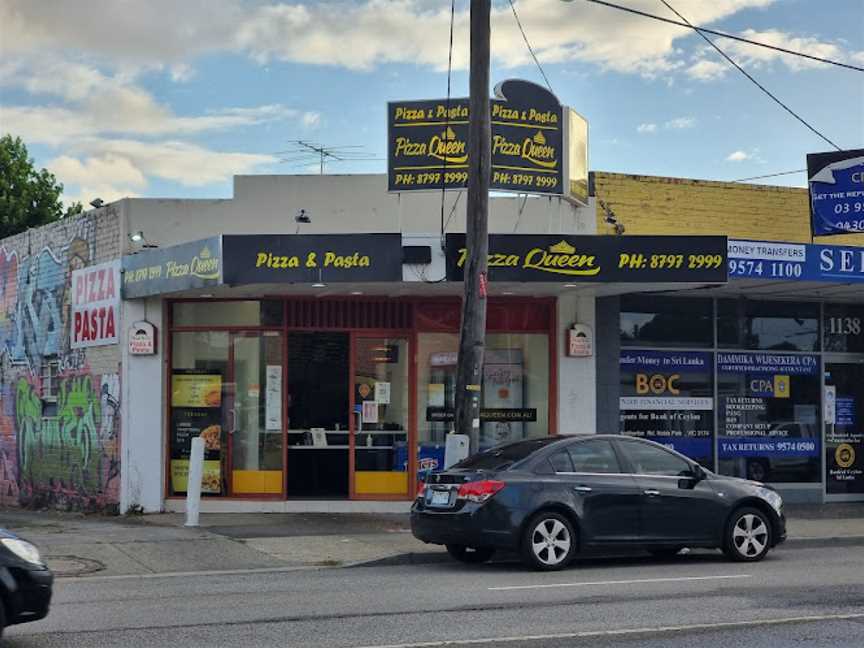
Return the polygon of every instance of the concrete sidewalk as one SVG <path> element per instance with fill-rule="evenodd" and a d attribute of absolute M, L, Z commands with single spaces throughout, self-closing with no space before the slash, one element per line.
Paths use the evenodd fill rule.
<path fill-rule="evenodd" d="M 404 564 L 430 562 L 447 559 L 442 547 L 422 544 L 411 536 L 406 514 L 202 514 L 200 528 L 186 528 L 181 514 L 165 514 L 124 517 L 102 517 L 67 513 L 0 510 L 0 525 L 17 533 L 39 546 L 48 563 L 60 577 L 114 576 L 246 570 L 262 570 L 349 566 L 367 564 Z M 864 504 L 817 505 L 787 507 L 789 545 L 829 546 L 841 544 L 864 544 Z"/>

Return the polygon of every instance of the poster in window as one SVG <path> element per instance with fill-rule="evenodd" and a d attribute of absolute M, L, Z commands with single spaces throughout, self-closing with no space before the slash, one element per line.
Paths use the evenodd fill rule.
<path fill-rule="evenodd" d="M 523 409 L 524 400 L 524 369 L 522 349 L 500 349 L 486 351 L 483 369 L 483 409 L 510 410 Z M 480 444 L 481 449 L 487 448 L 513 441 L 521 440 L 524 436 L 524 424 L 503 417 L 499 420 L 483 423 Z"/>
<path fill-rule="evenodd" d="M 708 352 L 693 352 L 628 350 L 621 353 L 620 360 L 622 383 L 619 405 L 621 431 L 625 434 L 660 443 L 706 465 L 712 465 L 713 450 L 714 404 L 712 384 L 713 358 Z"/>
<path fill-rule="evenodd" d="M 220 373 L 191 370 L 174 370 L 172 377 L 172 398 L 171 403 L 173 407 L 214 408 L 221 408 L 222 396 L 222 377 Z"/>

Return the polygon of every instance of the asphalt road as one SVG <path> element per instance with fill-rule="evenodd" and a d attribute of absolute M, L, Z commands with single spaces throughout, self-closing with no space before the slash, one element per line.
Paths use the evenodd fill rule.
<path fill-rule="evenodd" d="M 540 575 L 511 562 L 469 567 L 447 562 L 413 566 L 169 576 L 87 578 L 58 581 L 52 613 L 45 621 L 6 629 L 8 648 L 135 646 L 212 648 L 246 646 L 312 647 L 411 646 L 511 646 L 515 648 L 538 648 L 567 646 L 712 647 L 784 648 L 791 646 L 857 647 L 864 645 L 864 546 L 779 548 L 762 563 L 745 565 L 726 562 L 720 554 L 698 553 L 663 562 L 649 557 L 583 560 L 564 572 Z"/>

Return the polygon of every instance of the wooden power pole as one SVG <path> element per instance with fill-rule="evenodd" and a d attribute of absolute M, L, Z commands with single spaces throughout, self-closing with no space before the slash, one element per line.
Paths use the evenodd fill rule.
<path fill-rule="evenodd" d="M 466 215 L 466 235 L 467 259 L 464 271 L 464 289 L 455 399 L 455 432 L 469 436 L 471 453 L 479 450 L 480 424 L 480 404 L 485 340 L 488 244 L 488 210 L 491 167 L 491 136 L 489 87 L 490 65 L 490 24 L 491 0 L 470 0 L 470 93 L 468 151 L 469 165 Z"/>

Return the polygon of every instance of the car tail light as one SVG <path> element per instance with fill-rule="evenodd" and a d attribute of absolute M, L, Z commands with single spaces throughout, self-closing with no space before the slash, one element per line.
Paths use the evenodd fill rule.
<path fill-rule="evenodd" d="M 422 481 L 420 481 L 418 485 L 416 496 L 416 498 L 421 499 L 425 496 L 426 483 Z"/>
<path fill-rule="evenodd" d="M 484 481 L 470 482 L 460 485 L 457 497 L 460 499 L 466 499 L 473 502 L 484 502 L 493 496 L 505 486 L 504 482 L 493 480 L 482 480 Z"/>

